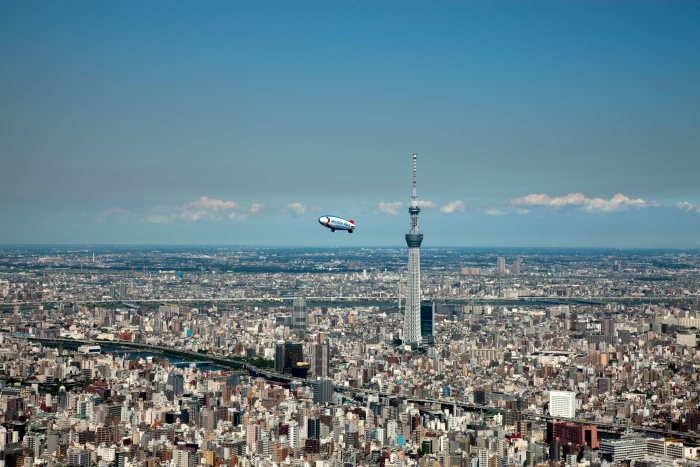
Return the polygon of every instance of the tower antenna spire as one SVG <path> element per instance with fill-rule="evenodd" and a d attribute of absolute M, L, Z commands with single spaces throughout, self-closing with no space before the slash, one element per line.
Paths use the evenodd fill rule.
<path fill-rule="evenodd" d="M 417 154 L 413 152 L 412 159 L 412 206 L 417 206 Z"/>

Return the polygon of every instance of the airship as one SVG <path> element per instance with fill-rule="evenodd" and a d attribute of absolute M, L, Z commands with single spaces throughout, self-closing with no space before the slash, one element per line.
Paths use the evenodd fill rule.
<path fill-rule="evenodd" d="M 322 225 L 328 228 L 333 232 L 337 230 L 346 230 L 350 233 L 352 233 L 356 227 L 354 220 L 347 220 L 337 216 L 327 215 L 319 217 L 318 222 Z"/>

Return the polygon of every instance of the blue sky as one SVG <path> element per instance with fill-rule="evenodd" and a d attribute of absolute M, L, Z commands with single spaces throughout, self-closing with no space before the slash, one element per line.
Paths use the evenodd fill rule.
<path fill-rule="evenodd" d="M 342 246 L 402 245 L 408 222 L 411 152 L 419 153 L 419 195 L 425 202 L 421 220 L 427 246 L 582 246 L 699 248 L 700 236 L 700 2 L 669 1 L 463 2 L 441 1 L 236 2 L 220 1 L 22 1 L 0 2 L 0 243 L 191 243 Z M 355 219 L 360 228 L 352 235 L 331 233 L 315 223 L 317 216 L 328 213 Z"/>

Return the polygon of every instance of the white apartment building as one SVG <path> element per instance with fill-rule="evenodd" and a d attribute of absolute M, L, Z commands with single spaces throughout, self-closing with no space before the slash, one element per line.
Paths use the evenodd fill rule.
<path fill-rule="evenodd" d="M 566 391 L 550 391 L 549 396 L 549 412 L 551 416 L 571 418 L 575 418 L 576 402 L 576 395 L 574 392 Z"/>

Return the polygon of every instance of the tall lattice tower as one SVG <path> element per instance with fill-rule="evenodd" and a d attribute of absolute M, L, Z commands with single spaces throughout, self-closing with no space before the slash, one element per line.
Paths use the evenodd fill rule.
<path fill-rule="evenodd" d="M 420 248 L 423 238 L 419 228 L 419 216 L 420 209 L 418 205 L 418 200 L 416 186 L 416 167 L 417 155 L 414 153 L 412 157 L 413 171 L 413 179 L 411 203 L 409 207 L 410 219 L 410 232 L 405 237 L 409 250 L 408 277 L 406 295 L 404 333 L 404 339 L 405 343 L 413 345 L 418 345 L 421 340 L 420 305 L 421 301 L 420 280 Z"/>

